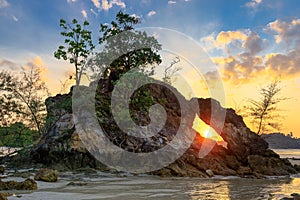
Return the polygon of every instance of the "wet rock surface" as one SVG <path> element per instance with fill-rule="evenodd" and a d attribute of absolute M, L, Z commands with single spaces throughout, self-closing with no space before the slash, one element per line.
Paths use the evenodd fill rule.
<path fill-rule="evenodd" d="M 34 180 L 30 179 L 26 179 L 26 180 L 22 182 L 11 181 L 3 182 L 4 181 L 0 180 L 0 190 L 37 190 L 37 184 Z"/>

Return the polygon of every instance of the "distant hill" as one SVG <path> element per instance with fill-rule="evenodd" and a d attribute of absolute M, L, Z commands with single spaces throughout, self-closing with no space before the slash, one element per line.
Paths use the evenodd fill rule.
<path fill-rule="evenodd" d="M 271 134 L 262 134 L 261 137 L 269 144 L 269 148 L 274 149 L 300 149 L 300 139 L 293 138 L 289 136 L 285 136 L 284 134 L 280 133 L 273 133 Z"/>

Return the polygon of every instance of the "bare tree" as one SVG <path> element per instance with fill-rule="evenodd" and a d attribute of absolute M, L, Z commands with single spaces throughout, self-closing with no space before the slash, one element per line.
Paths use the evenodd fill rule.
<path fill-rule="evenodd" d="M 10 125 L 16 122 L 22 122 L 32 128 L 37 130 L 41 135 L 42 133 L 43 125 L 45 121 L 46 113 L 46 108 L 44 102 L 45 98 L 49 96 L 48 90 L 40 75 L 41 70 L 35 67 L 31 67 L 30 70 L 24 70 L 24 68 L 20 77 L 17 76 L 5 71 L 0 71 L 0 92 L 1 96 L 0 101 L 0 112 L 1 116 L 0 123 L 2 125 Z"/>
<path fill-rule="evenodd" d="M 164 71 L 164 75 L 163 80 L 164 82 L 170 84 L 171 86 L 172 78 L 174 77 L 175 73 L 181 70 L 182 68 L 174 65 L 180 62 L 180 59 L 177 55 L 171 62 L 169 66 L 165 67 Z"/>
<path fill-rule="evenodd" d="M 279 109 L 277 108 L 278 104 L 285 100 L 289 99 L 288 98 L 279 96 L 280 93 L 282 89 L 280 86 L 280 80 L 278 79 L 274 79 L 271 83 L 266 86 L 261 88 L 260 91 L 260 98 L 257 100 L 253 99 L 249 99 L 249 105 L 245 106 L 246 110 L 245 118 L 246 117 L 247 117 L 251 118 L 251 122 L 255 125 L 257 129 L 256 133 L 260 135 L 262 131 L 266 131 L 270 128 L 277 129 L 279 129 L 280 126 L 279 119 L 283 117 L 278 113 Z"/>

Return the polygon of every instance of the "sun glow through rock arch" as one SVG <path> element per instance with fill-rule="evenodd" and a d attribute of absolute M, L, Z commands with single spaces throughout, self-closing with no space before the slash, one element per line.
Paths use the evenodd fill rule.
<path fill-rule="evenodd" d="M 217 142 L 224 142 L 223 138 L 211 127 L 205 123 L 205 122 L 200 119 L 198 115 L 196 115 L 196 116 L 193 123 L 193 129 L 199 133 L 202 137 L 207 138 L 213 140 Z"/>

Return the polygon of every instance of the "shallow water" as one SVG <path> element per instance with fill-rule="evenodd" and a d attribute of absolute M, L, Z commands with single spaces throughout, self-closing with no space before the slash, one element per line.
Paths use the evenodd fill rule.
<path fill-rule="evenodd" d="M 290 162 L 294 165 L 295 164 L 300 165 L 300 149 L 273 149 L 276 153 L 280 155 L 281 158 L 289 158 Z"/>
<path fill-rule="evenodd" d="M 135 176 L 119 177 L 116 175 L 99 173 L 91 175 L 79 174 L 63 173 L 57 183 L 52 183 L 38 182 L 38 190 L 32 193 L 25 194 L 21 190 L 16 193 L 21 194 L 22 198 L 14 197 L 9 197 L 8 200 L 15 200 L 19 199 L 30 200 L 34 199 L 49 200 L 57 199 L 62 200 L 85 200 L 108 199 L 126 199 L 130 200 L 147 199 L 160 199 L 165 200 L 170 199 L 183 200 L 181 199 L 197 200 L 242 199 L 242 200 L 259 199 L 280 199 L 293 193 L 300 193 L 300 175 L 291 178 L 285 177 L 270 177 L 267 179 L 245 179 L 234 177 L 216 177 L 212 179 L 180 178 L 164 178 L 149 176 Z M 67 186 L 71 181 L 82 184 L 82 186 Z M 18 182 L 21 179 L 17 178 Z M 17 191 L 10 191 L 13 193 Z"/>
<path fill-rule="evenodd" d="M 300 174 L 289 177 L 269 177 L 266 179 L 244 179 L 236 177 L 223 177 L 219 176 L 211 179 L 183 178 L 163 178 L 143 175 L 135 176 L 128 174 L 121 175 L 112 174 L 108 174 L 100 172 L 93 174 L 73 173 L 69 172 L 60 174 L 60 177 L 57 183 L 52 183 L 38 182 L 38 190 L 33 192 L 19 191 L 9 191 L 12 193 L 20 194 L 21 198 L 14 196 L 7 198 L 10 200 L 30 200 L 34 199 L 39 200 L 95 200 L 108 199 L 112 200 L 116 199 L 121 200 L 157 199 L 166 200 L 170 199 L 179 200 L 225 200 L 229 199 L 240 200 L 251 200 L 280 199 L 288 196 L 293 193 L 300 193 Z M 287 158 L 295 157 L 300 155 L 300 150 L 276 150 L 282 157 Z M 67 186 L 69 182 L 79 183 L 83 186 Z M 11 180 L 23 181 L 22 178 L 8 178 L 4 181 Z"/>

